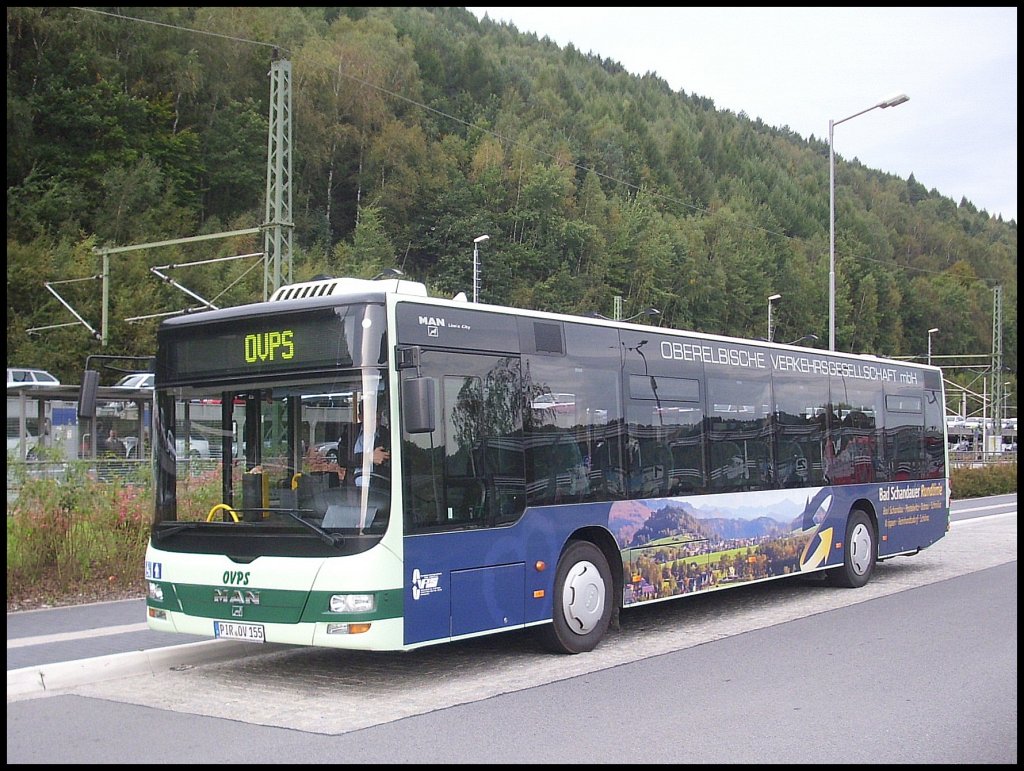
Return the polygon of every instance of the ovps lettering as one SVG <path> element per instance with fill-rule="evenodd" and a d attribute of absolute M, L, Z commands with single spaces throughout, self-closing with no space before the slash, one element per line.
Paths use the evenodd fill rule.
<path fill-rule="evenodd" d="M 246 335 L 244 342 L 244 354 L 246 363 L 252 363 L 292 359 L 295 354 L 295 349 L 292 330 L 280 330 Z"/>
<path fill-rule="evenodd" d="M 250 573 L 249 571 L 224 571 L 222 578 L 223 583 L 230 584 L 248 585 Z"/>

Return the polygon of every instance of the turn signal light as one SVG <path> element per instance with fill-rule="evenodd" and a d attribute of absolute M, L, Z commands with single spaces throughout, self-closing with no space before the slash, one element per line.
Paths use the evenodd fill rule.
<path fill-rule="evenodd" d="M 328 623 L 326 631 L 328 635 L 341 634 L 361 634 L 369 631 L 371 627 L 371 623 Z"/>

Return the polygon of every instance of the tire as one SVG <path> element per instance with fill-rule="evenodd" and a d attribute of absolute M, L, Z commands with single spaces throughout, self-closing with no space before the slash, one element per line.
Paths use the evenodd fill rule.
<path fill-rule="evenodd" d="M 858 588 L 867 584 L 873 572 L 877 557 L 877 537 L 870 517 L 863 510 L 853 509 L 848 519 L 844 544 L 844 564 L 829 571 L 829 580 L 833 585 L 848 588 Z"/>
<path fill-rule="evenodd" d="M 612 581 L 608 563 L 602 551 L 593 543 L 586 541 L 571 541 L 560 558 L 556 570 L 553 594 L 552 623 L 539 628 L 538 632 L 542 643 L 546 648 L 556 653 L 575 654 L 593 650 L 604 636 L 609 626 L 613 610 Z"/>

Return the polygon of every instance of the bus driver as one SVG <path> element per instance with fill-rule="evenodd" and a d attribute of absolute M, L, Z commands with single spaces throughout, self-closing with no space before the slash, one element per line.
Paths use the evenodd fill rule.
<path fill-rule="evenodd" d="M 363 487 L 369 483 L 375 486 L 383 485 L 389 479 L 390 453 L 390 435 L 386 403 L 380 399 L 377 403 L 376 420 L 374 424 L 372 437 L 366 437 L 366 421 L 362 419 L 362 410 L 357 415 L 358 422 L 349 426 L 349 431 L 345 432 L 339 442 L 338 457 L 347 461 L 343 464 L 350 470 L 345 477 L 353 479 L 356 487 Z M 367 447 L 372 447 L 372 466 L 364 475 L 364 455 Z"/>

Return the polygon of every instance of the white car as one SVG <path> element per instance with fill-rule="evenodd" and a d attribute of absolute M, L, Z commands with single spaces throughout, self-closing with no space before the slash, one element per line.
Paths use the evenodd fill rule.
<path fill-rule="evenodd" d="M 134 373 L 124 377 L 114 384 L 113 388 L 129 390 L 153 390 L 155 383 L 155 375 L 151 373 Z M 98 413 L 102 415 L 115 415 L 132 406 L 132 402 L 112 401 L 97 405 Z"/>
<path fill-rule="evenodd" d="M 152 373 L 134 373 L 126 376 L 120 379 L 113 387 L 117 388 L 138 389 L 150 389 L 154 388 L 155 380 L 155 375 Z"/>
<path fill-rule="evenodd" d="M 7 386 L 8 390 L 29 386 L 60 386 L 61 384 L 57 378 L 45 370 L 22 368 L 7 368 Z"/>

